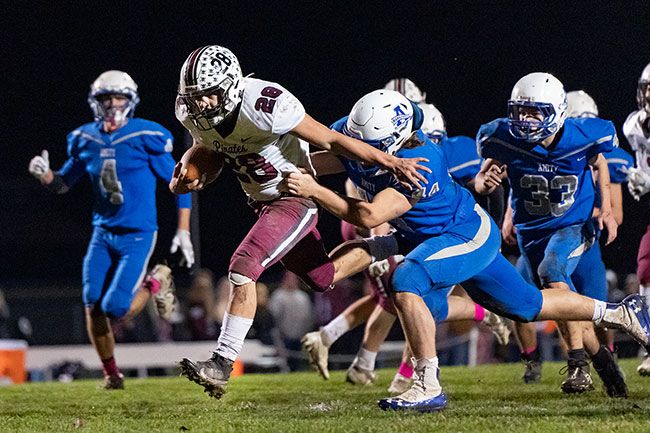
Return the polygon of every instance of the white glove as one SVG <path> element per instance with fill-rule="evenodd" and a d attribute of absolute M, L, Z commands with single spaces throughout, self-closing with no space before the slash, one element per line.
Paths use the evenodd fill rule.
<path fill-rule="evenodd" d="M 47 150 L 43 150 L 41 155 L 33 157 L 29 164 L 29 168 L 28 169 L 30 174 L 39 180 L 47 174 L 50 170 L 49 158 L 49 154 Z"/>
<path fill-rule="evenodd" d="M 177 252 L 180 246 L 183 258 L 179 264 L 184 265 L 188 268 L 191 268 L 194 263 L 194 255 L 193 246 L 191 240 L 190 232 L 186 230 L 177 230 L 176 234 L 172 241 L 170 252 L 173 254 Z"/>
<path fill-rule="evenodd" d="M 649 191 L 650 191 L 650 176 L 641 169 L 637 167 L 634 167 L 627 170 L 628 190 L 635 200 L 639 201 L 641 197 Z"/>
<path fill-rule="evenodd" d="M 376 278 L 381 276 L 389 270 L 390 266 L 388 259 L 385 259 L 380 261 L 369 264 L 368 271 L 371 276 Z"/>

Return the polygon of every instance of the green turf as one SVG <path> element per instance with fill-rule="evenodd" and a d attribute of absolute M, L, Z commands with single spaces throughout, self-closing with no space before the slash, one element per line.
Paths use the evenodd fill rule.
<path fill-rule="evenodd" d="M 561 364 L 545 363 L 543 383 L 525 386 L 520 379 L 523 367 L 519 364 L 481 366 L 476 368 L 444 367 L 440 377 L 450 400 L 449 409 L 437 414 L 407 414 L 381 411 L 374 402 L 383 396 L 394 370 L 381 370 L 378 384 L 373 387 L 355 387 L 344 383 L 344 372 L 335 372 L 327 383 L 314 373 L 247 375 L 232 380 L 228 393 L 219 401 L 210 398 L 196 385 L 183 378 L 128 379 L 125 391 L 105 391 L 98 389 L 98 381 L 81 381 L 68 384 L 56 383 L 30 384 L 0 388 L 0 432 L 215 432 L 371 432 L 375 433 L 428 431 L 439 432 L 614 432 L 650 432 L 650 378 L 639 378 L 634 371 L 637 361 L 629 360 L 621 363 L 628 378 L 630 398 L 626 400 L 613 400 L 606 397 L 597 378 L 597 390 L 584 395 L 564 396 L 558 388 L 562 379 L 558 374 Z"/>

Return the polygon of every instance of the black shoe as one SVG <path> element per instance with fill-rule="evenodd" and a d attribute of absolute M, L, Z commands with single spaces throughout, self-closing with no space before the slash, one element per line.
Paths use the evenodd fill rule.
<path fill-rule="evenodd" d="M 193 361 L 184 357 L 180 362 L 181 374 L 187 376 L 188 379 L 204 387 L 204 391 L 213 397 L 219 399 L 225 393 L 225 389 L 233 367 L 234 362 L 214 353 L 213 357 L 205 361 Z"/>
<path fill-rule="evenodd" d="M 564 393 L 581 393 L 592 390 L 594 389 L 593 382 L 590 373 L 589 363 L 585 360 L 568 359 L 566 370 L 563 368 L 560 372 L 562 375 L 564 371 L 567 371 L 567 378 L 562 383 L 561 388 Z"/>
<path fill-rule="evenodd" d="M 604 387 L 608 396 L 615 398 L 628 398 L 628 390 L 624 376 L 612 354 L 607 347 L 601 346 L 599 352 L 592 357 L 593 366 L 601 379 Z"/>
<path fill-rule="evenodd" d="M 525 370 L 523 376 L 523 380 L 526 384 L 539 382 L 541 380 L 542 370 L 542 364 L 541 357 L 539 352 L 536 348 L 533 352 L 526 354 L 522 353 L 521 356 L 525 364 Z"/>

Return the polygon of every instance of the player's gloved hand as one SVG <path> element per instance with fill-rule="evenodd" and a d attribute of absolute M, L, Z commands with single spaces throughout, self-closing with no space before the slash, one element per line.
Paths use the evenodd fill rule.
<path fill-rule="evenodd" d="M 635 200 L 639 201 L 641 197 L 649 191 L 650 191 L 650 176 L 646 173 L 640 168 L 636 167 L 632 167 L 627 170 L 628 189 L 630 193 L 635 199 Z"/>
<path fill-rule="evenodd" d="M 43 150 L 40 156 L 36 156 L 32 158 L 30 162 L 28 167 L 29 173 L 37 179 L 40 180 L 50 172 L 49 154 L 47 150 Z"/>
<path fill-rule="evenodd" d="M 194 263 L 194 255 L 193 246 L 191 240 L 190 232 L 187 230 L 182 230 L 178 229 L 173 239 L 171 244 L 170 253 L 173 254 L 177 252 L 179 247 L 183 255 L 180 265 L 189 268 L 191 268 Z"/>
<path fill-rule="evenodd" d="M 375 262 L 369 265 L 368 270 L 369 274 L 373 277 L 380 277 L 389 270 L 390 266 L 388 259 L 386 259 L 379 261 Z"/>

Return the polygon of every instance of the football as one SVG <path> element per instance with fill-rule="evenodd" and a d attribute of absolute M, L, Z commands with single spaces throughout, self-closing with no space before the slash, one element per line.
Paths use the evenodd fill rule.
<path fill-rule="evenodd" d="M 190 183 L 197 179 L 200 179 L 203 174 L 207 175 L 205 182 L 206 185 L 214 181 L 219 175 L 224 165 L 224 155 L 209 148 L 201 146 L 193 146 L 185 152 L 180 161 L 183 165 L 183 168 L 188 170 L 185 176 L 186 183 Z"/>

